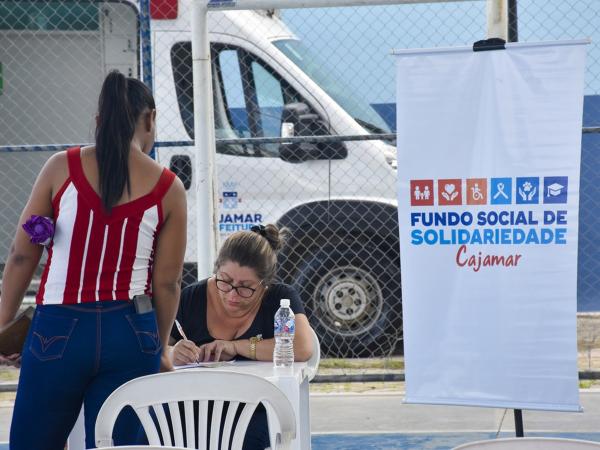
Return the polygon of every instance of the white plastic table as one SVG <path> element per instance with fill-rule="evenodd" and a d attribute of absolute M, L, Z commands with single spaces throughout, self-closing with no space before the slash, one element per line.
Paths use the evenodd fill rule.
<path fill-rule="evenodd" d="M 213 368 L 183 369 L 200 371 L 213 370 L 224 370 L 243 373 L 247 373 L 262 377 L 279 387 L 290 401 L 294 409 L 296 420 L 297 436 L 292 442 L 292 450 L 311 450 L 310 429 L 309 388 L 308 371 L 306 363 L 295 363 L 291 369 L 274 369 L 272 362 L 244 361 L 237 361 L 231 364 L 227 364 Z M 85 450 L 85 435 L 82 409 L 78 419 L 68 439 L 68 450 Z M 271 414 L 268 414 L 270 423 L 272 419 Z"/>
<path fill-rule="evenodd" d="M 292 449 L 297 450 L 311 450 L 310 433 L 309 384 L 307 364 L 295 362 L 291 369 L 275 369 L 272 362 L 246 361 L 236 361 L 232 364 L 228 364 L 214 368 L 186 369 L 187 370 L 224 370 L 242 373 L 247 373 L 262 377 L 279 387 L 290 401 L 294 409 L 297 433 L 296 438 L 292 442 Z M 269 423 L 273 419 L 269 416 Z"/>

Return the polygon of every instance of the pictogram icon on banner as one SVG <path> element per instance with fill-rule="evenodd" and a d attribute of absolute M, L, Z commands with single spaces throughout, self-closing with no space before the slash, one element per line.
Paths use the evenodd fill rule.
<path fill-rule="evenodd" d="M 411 180 L 410 184 L 411 206 L 430 206 L 434 205 L 434 199 L 433 180 Z"/>
<path fill-rule="evenodd" d="M 438 179 L 438 205 L 462 205 L 462 179 Z"/>
<path fill-rule="evenodd" d="M 539 177 L 517 177 L 516 182 L 516 204 L 539 204 Z"/>
<path fill-rule="evenodd" d="M 483 178 L 475 178 L 471 179 L 466 179 L 466 191 L 465 195 L 466 199 L 466 204 L 471 205 L 483 205 L 487 204 L 487 179 Z"/>
<path fill-rule="evenodd" d="M 552 177 L 544 177 L 544 182 L 543 203 L 550 204 L 563 203 L 567 203 L 568 181 L 568 177 L 564 176 L 556 176 Z"/>
<path fill-rule="evenodd" d="M 512 178 L 491 178 L 490 183 L 490 204 L 512 204 Z"/>

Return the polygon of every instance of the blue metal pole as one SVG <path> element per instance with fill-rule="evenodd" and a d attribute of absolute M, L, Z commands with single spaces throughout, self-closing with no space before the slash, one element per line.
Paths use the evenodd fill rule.
<path fill-rule="evenodd" d="M 141 50 L 141 54 L 143 77 L 143 81 L 150 89 L 153 93 L 153 78 L 152 61 L 151 38 L 150 0 L 139 0 L 140 14 L 140 30 Z M 149 155 L 155 160 L 156 155 L 154 146 Z"/>
<path fill-rule="evenodd" d="M 140 29 L 141 49 L 141 53 L 143 76 L 144 83 L 153 91 L 152 61 L 151 46 L 151 30 L 150 7 L 150 0 L 140 0 L 139 7 L 140 5 Z"/>

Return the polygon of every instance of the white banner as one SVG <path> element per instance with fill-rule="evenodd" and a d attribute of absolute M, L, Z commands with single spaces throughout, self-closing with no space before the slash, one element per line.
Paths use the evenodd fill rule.
<path fill-rule="evenodd" d="M 474 52 L 470 48 L 397 52 L 398 205 L 400 230 L 407 402 L 569 411 L 579 411 L 576 329 L 576 296 L 580 157 L 585 56 L 585 41 L 540 44 L 507 44 L 505 50 Z"/>

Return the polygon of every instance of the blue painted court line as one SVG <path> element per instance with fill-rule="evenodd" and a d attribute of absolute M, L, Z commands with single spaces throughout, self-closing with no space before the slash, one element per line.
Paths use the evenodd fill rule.
<path fill-rule="evenodd" d="M 321 435 L 313 435 L 311 441 L 313 450 L 362 450 L 366 449 L 389 450 L 449 450 L 458 445 L 473 441 L 491 439 L 495 438 L 496 433 L 473 433 L 439 433 L 391 434 L 343 435 L 339 434 Z M 547 437 L 557 437 L 595 441 L 600 442 L 600 433 L 526 433 L 526 436 Z M 499 437 L 515 437 L 510 433 L 501 433 Z"/>
<path fill-rule="evenodd" d="M 496 433 L 481 433 L 472 432 L 468 433 L 439 433 L 367 434 L 356 435 L 340 434 L 312 435 L 311 442 L 313 450 L 362 450 L 366 449 L 387 450 L 449 450 L 458 445 L 473 441 L 491 439 L 495 438 Z M 557 437 L 595 441 L 600 443 L 600 433 L 526 433 L 526 436 L 547 437 Z M 9 450 L 9 443 L 0 443 L 0 450 Z M 512 433 L 501 433 L 499 438 L 514 437 Z"/>

